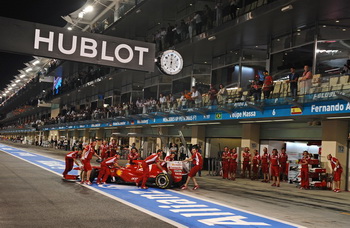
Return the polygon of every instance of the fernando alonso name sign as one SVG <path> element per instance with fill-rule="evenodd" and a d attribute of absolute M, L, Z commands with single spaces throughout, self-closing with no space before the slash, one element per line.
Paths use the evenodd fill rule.
<path fill-rule="evenodd" d="M 0 51 L 11 52 L 73 61 L 82 62 L 136 70 L 154 72 L 155 44 L 138 41 L 79 31 L 72 31 L 62 28 L 35 23 L 0 17 L 0 28 L 2 32 L 0 39 Z"/>

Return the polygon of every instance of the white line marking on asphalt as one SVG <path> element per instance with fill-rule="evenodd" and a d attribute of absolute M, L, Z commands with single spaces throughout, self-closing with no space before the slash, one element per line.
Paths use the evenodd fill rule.
<path fill-rule="evenodd" d="M 160 215 L 145 209 L 141 207 L 124 200 L 116 197 L 97 189 L 87 185 L 80 185 L 83 187 L 89 188 L 89 189 L 99 193 L 105 196 L 122 203 L 133 208 L 142 212 L 172 225 L 176 227 L 187 228 L 187 226 L 185 226 L 182 224 L 176 222 Z M 0 151 L 22 160 L 38 167 L 48 171 L 59 176 L 61 176 L 62 175 L 58 173 L 29 161 L 12 154 L 7 152 L 0 149 Z"/>
<path fill-rule="evenodd" d="M 229 208 L 236 210 L 238 210 L 247 213 L 265 218 L 279 222 L 293 226 L 295 226 L 299 228 L 307 228 L 307 227 L 292 223 L 274 218 L 257 213 L 251 212 L 252 211 L 247 211 L 243 209 L 238 208 L 226 205 L 211 199 L 210 201 L 207 199 L 192 194 L 188 194 L 188 195 L 180 191 L 173 190 L 169 189 L 169 191 L 170 191 L 187 196 L 190 196 L 197 199 L 202 200 L 207 202 L 212 203 Z"/>

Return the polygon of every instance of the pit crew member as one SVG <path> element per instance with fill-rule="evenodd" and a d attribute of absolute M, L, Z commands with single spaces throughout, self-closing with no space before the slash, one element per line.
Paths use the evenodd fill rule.
<path fill-rule="evenodd" d="M 235 180 L 236 176 L 237 166 L 237 161 L 238 155 L 236 149 L 237 148 L 233 148 L 231 151 L 230 155 L 231 155 L 229 162 L 229 177 L 231 180 Z"/>
<path fill-rule="evenodd" d="M 258 179 L 258 176 L 259 168 L 261 160 L 260 156 L 257 149 L 256 151 L 255 149 L 254 155 L 252 159 L 252 171 L 253 173 L 252 180 L 254 180 Z"/>
<path fill-rule="evenodd" d="M 308 172 L 309 174 L 309 168 L 308 166 L 310 159 L 307 151 L 304 151 L 303 153 L 303 157 L 300 161 L 299 164 L 301 164 L 301 180 L 300 189 L 309 189 L 309 177 Z"/>
<path fill-rule="evenodd" d="M 134 147 L 132 147 L 130 153 L 128 154 L 128 158 L 129 164 L 133 164 L 133 161 L 139 159 L 139 154 L 136 148 Z"/>
<path fill-rule="evenodd" d="M 228 159 L 230 155 L 229 149 L 226 145 L 224 148 L 224 150 L 221 155 L 222 161 L 222 178 L 224 179 L 228 179 L 228 169 L 229 163 Z"/>
<path fill-rule="evenodd" d="M 331 154 L 330 153 L 327 157 L 327 158 L 330 162 L 332 167 L 333 175 L 333 185 L 334 190 L 332 191 L 339 193 L 340 191 L 341 179 L 341 175 L 343 170 L 341 165 L 338 159 L 334 157 L 333 158 Z"/>
<path fill-rule="evenodd" d="M 121 166 L 119 166 L 118 161 L 120 158 L 120 156 L 118 152 L 115 156 L 108 158 L 105 161 L 101 162 L 101 167 L 97 180 L 97 184 L 106 184 L 107 179 L 111 174 L 110 169 L 117 167 L 117 168 L 121 168 Z"/>
<path fill-rule="evenodd" d="M 76 150 L 78 151 L 73 151 L 68 153 L 65 157 L 65 169 L 63 173 L 62 174 L 64 179 L 66 179 L 66 175 L 73 169 L 74 163 L 78 166 L 81 167 L 83 166 L 79 164 L 78 161 L 80 159 L 82 152 L 82 150 Z"/>
<path fill-rule="evenodd" d="M 249 178 L 251 178 L 251 164 L 250 166 L 251 158 L 250 149 L 247 147 L 245 147 L 243 153 L 242 152 L 243 160 L 242 177 L 245 178 L 247 170 L 249 173 Z"/>
<path fill-rule="evenodd" d="M 84 178 L 82 178 L 81 183 L 86 183 L 84 184 L 91 185 L 90 178 L 92 167 L 90 162 L 93 156 L 95 156 L 101 159 L 101 157 L 99 157 L 94 148 L 95 148 L 96 144 L 96 141 L 92 141 L 88 146 L 87 145 L 83 151 L 82 156 L 82 158 L 83 168 L 86 173 L 86 177 L 87 177 L 86 181 L 84 182 Z"/>
<path fill-rule="evenodd" d="M 156 164 L 159 169 L 164 171 L 162 172 L 166 174 L 167 174 L 166 170 L 163 169 L 160 164 L 161 161 L 160 156 L 162 155 L 163 151 L 164 150 L 158 149 L 156 153 L 154 153 L 146 158 L 146 159 L 142 161 L 143 175 L 141 188 L 144 189 L 148 189 L 148 187 L 146 187 L 146 183 L 148 179 L 149 175 L 149 165 L 154 164 Z M 139 185 L 139 183 L 136 184 Z"/>
<path fill-rule="evenodd" d="M 269 173 L 269 169 L 270 155 L 269 155 L 266 147 L 264 147 L 263 150 L 264 154 L 261 157 L 261 167 L 264 178 L 262 181 L 262 182 L 269 183 L 270 179 Z"/>
<path fill-rule="evenodd" d="M 108 158 L 109 157 L 108 153 L 109 145 L 108 147 L 108 143 L 105 139 L 100 146 L 100 151 L 101 159 L 104 160 Z"/>
<path fill-rule="evenodd" d="M 171 154 L 165 157 L 164 161 L 161 163 L 161 165 L 165 170 L 167 167 L 167 163 L 165 162 L 174 161 L 175 159 L 176 154 L 175 152 L 171 152 Z"/>
<path fill-rule="evenodd" d="M 284 181 L 288 181 L 288 172 L 287 167 L 288 155 L 286 153 L 286 148 L 284 147 L 282 148 L 281 149 L 281 153 L 279 155 L 280 170 L 281 180 Z"/>
<path fill-rule="evenodd" d="M 280 187 L 280 179 L 279 174 L 280 168 L 278 156 L 278 152 L 277 149 L 273 149 L 272 151 L 272 155 L 270 156 L 271 168 L 271 175 L 273 180 L 273 184 L 270 186 L 275 186 Z"/>
<path fill-rule="evenodd" d="M 187 189 L 188 187 L 189 181 L 192 179 L 194 183 L 195 186 L 194 186 L 193 190 L 195 190 L 199 188 L 199 186 L 195 178 L 196 173 L 202 169 L 203 167 L 203 159 L 201 155 L 198 150 L 198 146 L 193 146 L 191 151 L 192 155 L 191 157 L 184 160 L 184 162 L 187 161 L 192 161 L 193 166 L 191 169 L 189 174 L 188 175 L 186 182 L 181 188 L 183 190 Z"/>

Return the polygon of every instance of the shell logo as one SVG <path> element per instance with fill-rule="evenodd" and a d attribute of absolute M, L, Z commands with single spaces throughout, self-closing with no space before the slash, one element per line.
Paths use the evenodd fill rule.
<path fill-rule="evenodd" d="M 122 170 L 118 169 L 116 172 L 117 175 L 120 176 L 122 175 Z"/>

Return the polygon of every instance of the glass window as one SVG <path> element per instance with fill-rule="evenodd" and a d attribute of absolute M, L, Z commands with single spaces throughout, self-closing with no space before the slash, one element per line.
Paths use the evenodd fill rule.
<path fill-rule="evenodd" d="M 197 75 L 193 76 L 194 83 L 197 88 L 197 89 L 201 94 L 206 93 L 208 92 L 209 88 L 210 81 L 211 79 L 210 75 Z"/>
<path fill-rule="evenodd" d="M 154 98 L 157 98 L 157 92 L 158 86 L 153 86 L 151 87 L 145 88 L 144 91 L 144 98 L 147 99 L 152 98 L 150 97 Z"/>
<path fill-rule="evenodd" d="M 172 83 L 172 91 L 174 95 L 177 94 L 177 95 L 184 91 L 185 90 L 190 90 L 191 86 L 191 77 L 181 78 L 183 79 L 174 80 Z"/>
<path fill-rule="evenodd" d="M 233 87 L 238 86 L 239 78 L 239 65 L 234 65 L 226 67 L 219 69 L 213 70 L 212 73 L 212 79 L 211 84 L 217 86 L 221 84 L 226 85 L 224 86 L 230 85 L 235 86 Z"/>
<path fill-rule="evenodd" d="M 326 41 L 320 41 L 317 43 L 316 58 L 316 73 L 324 75 L 332 75 L 341 73 L 343 69 L 344 64 L 346 64 L 347 60 L 350 59 L 350 40 L 330 40 Z"/>
<path fill-rule="evenodd" d="M 309 44 L 304 46 L 288 50 L 271 55 L 271 61 L 270 72 L 274 79 L 278 79 L 287 75 L 289 72 L 290 67 L 292 66 L 296 67 L 297 71 L 300 70 L 302 71 L 304 65 L 308 65 L 311 66 L 313 61 L 314 46 L 313 44 Z"/>

